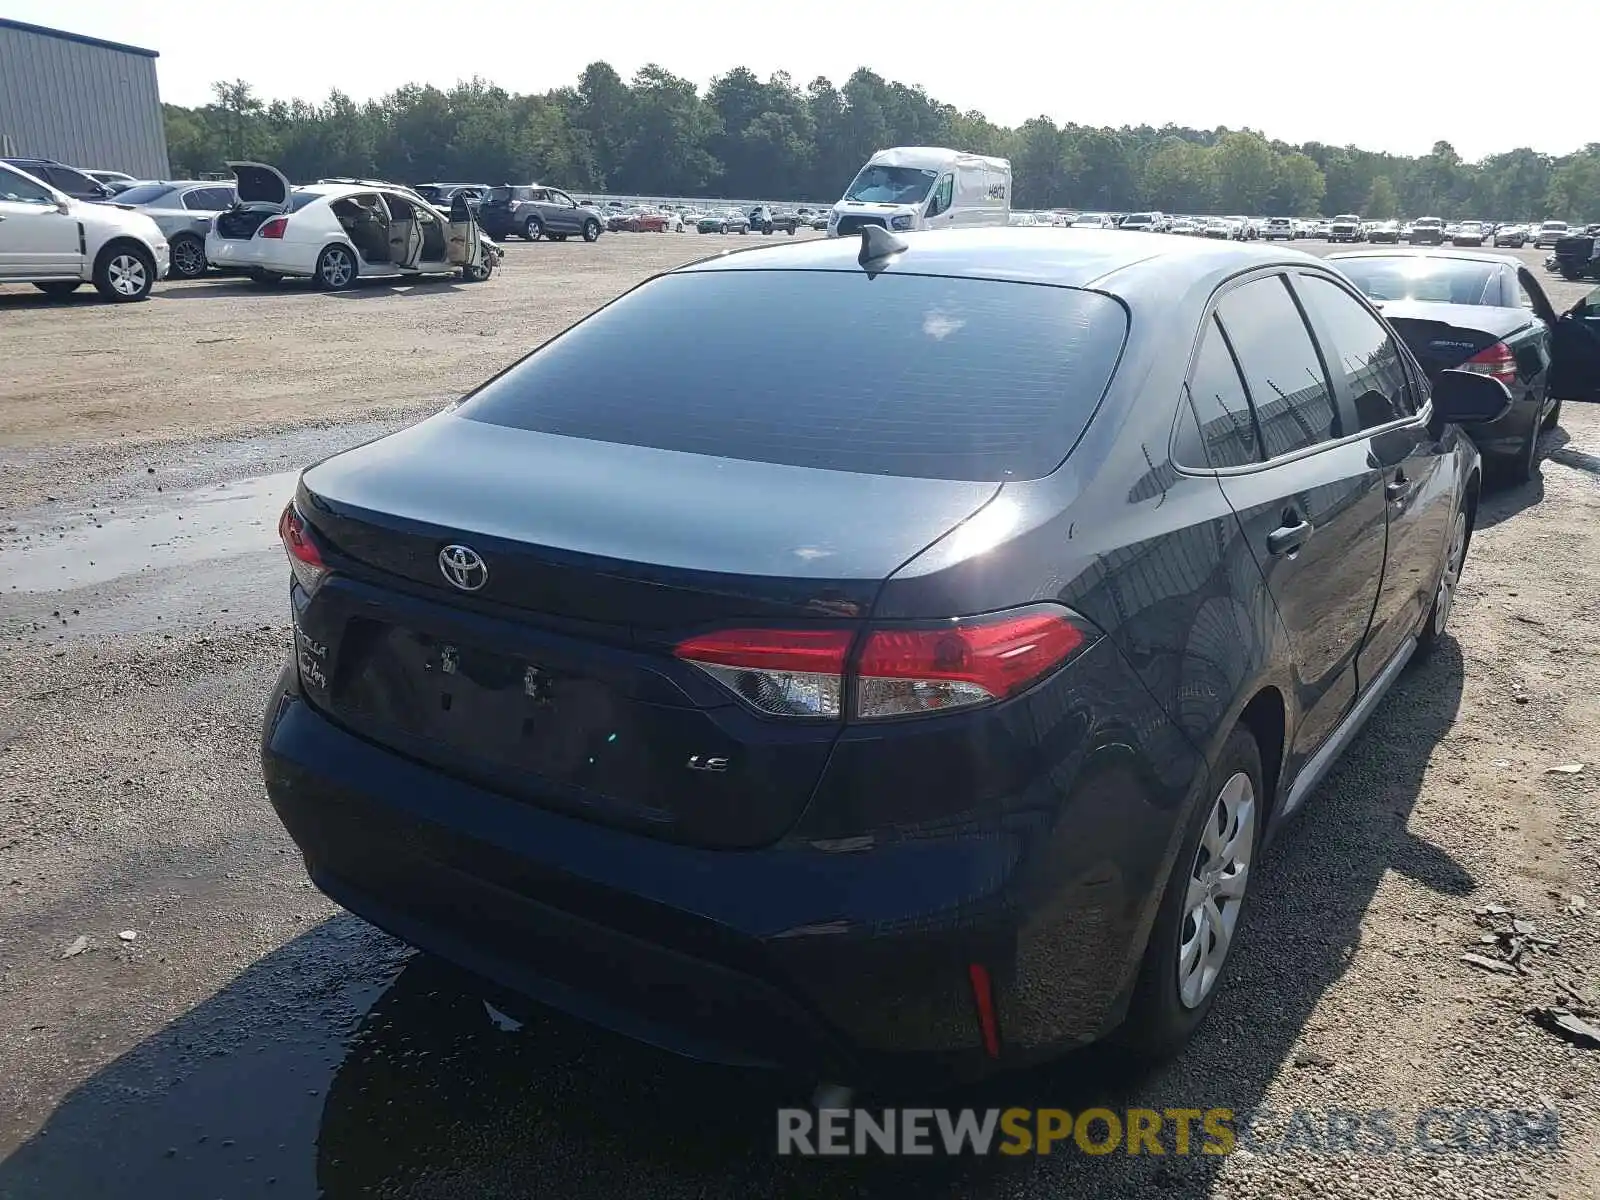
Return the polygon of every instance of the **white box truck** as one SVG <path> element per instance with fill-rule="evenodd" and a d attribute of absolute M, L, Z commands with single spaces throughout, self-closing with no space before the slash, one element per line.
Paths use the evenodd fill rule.
<path fill-rule="evenodd" d="M 1010 216 L 1012 171 L 1009 160 L 936 147 L 900 147 L 878 151 L 870 158 L 830 213 L 827 231 L 829 237 L 857 235 L 864 224 L 877 224 L 893 231 L 1008 225 Z"/>

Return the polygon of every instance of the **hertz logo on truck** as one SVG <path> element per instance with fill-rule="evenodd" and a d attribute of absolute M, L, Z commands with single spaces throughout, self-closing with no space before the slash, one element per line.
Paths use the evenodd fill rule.
<path fill-rule="evenodd" d="M 1004 200 L 1006 196 L 1006 187 L 1004 183 L 990 184 L 987 190 L 987 198 L 993 200 Z"/>

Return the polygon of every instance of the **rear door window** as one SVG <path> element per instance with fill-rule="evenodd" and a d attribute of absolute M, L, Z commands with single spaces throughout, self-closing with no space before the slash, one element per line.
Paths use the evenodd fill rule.
<path fill-rule="evenodd" d="M 1208 318 L 1188 385 L 1188 393 L 1198 425 L 1198 443 L 1191 443 L 1189 437 L 1181 437 L 1173 452 L 1179 465 L 1196 469 L 1237 467 L 1259 461 L 1262 456 L 1249 401 L 1234 358 L 1215 317 Z"/>
<path fill-rule="evenodd" d="M 1112 378 L 1128 328 L 1124 309 L 1106 296 L 1072 289 L 996 281 L 837 271 L 710 270 L 669 275 L 647 283 L 555 339 L 474 394 L 458 411 L 467 418 L 546 433 L 720 457 L 873 474 L 997 482 L 1045 476 L 1061 462 L 1084 429 Z"/>
<path fill-rule="evenodd" d="M 1338 410 L 1313 339 L 1281 274 L 1253 280 L 1224 294 L 1216 312 L 1239 362 L 1257 417 L 1266 455 L 1270 458 L 1293 453 L 1342 436 Z"/>
<path fill-rule="evenodd" d="M 1406 418 L 1414 412 L 1409 383 L 1398 342 L 1385 325 L 1365 309 L 1353 296 L 1331 281 L 1317 276 L 1301 275 L 1295 285 L 1313 320 L 1324 333 L 1323 346 L 1328 362 L 1361 429 L 1368 429 Z"/>

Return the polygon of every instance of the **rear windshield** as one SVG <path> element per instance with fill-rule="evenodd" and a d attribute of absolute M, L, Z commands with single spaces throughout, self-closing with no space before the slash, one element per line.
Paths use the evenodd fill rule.
<path fill-rule="evenodd" d="M 1374 300 L 1406 300 L 1496 306 L 1503 304 L 1498 283 L 1499 267 L 1495 264 L 1468 260 L 1414 256 L 1368 257 L 1337 260 L 1335 265 L 1365 293 Z"/>
<path fill-rule="evenodd" d="M 1123 307 L 1103 295 L 1069 289 L 996 281 L 850 272 L 741 270 L 682 273 L 647 283 L 557 338 L 466 401 L 457 412 L 473 420 L 554 434 L 728 458 L 872 474 L 993 482 L 1040 477 L 1054 469 L 1079 437 L 1111 379 L 1128 329 Z"/>
<path fill-rule="evenodd" d="M 175 191 L 173 185 L 161 183 L 137 184 L 118 193 L 117 203 L 137 205 L 151 204 Z"/>

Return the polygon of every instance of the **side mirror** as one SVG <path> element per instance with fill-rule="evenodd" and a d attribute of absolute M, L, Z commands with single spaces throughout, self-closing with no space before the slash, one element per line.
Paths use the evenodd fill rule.
<path fill-rule="evenodd" d="M 56 210 L 63 215 L 68 215 L 71 211 L 71 199 L 63 195 L 58 195 L 55 204 Z"/>
<path fill-rule="evenodd" d="M 1448 369 L 1440 373 L 1433 383 L 1432 398 L 1435 422 L 1449 424 L 1472 424 L 1493 422 L 1506 414 L 1512 403 L 1512 396 L 1505 384 L 1492 377 L 1455 369 Z"/>

